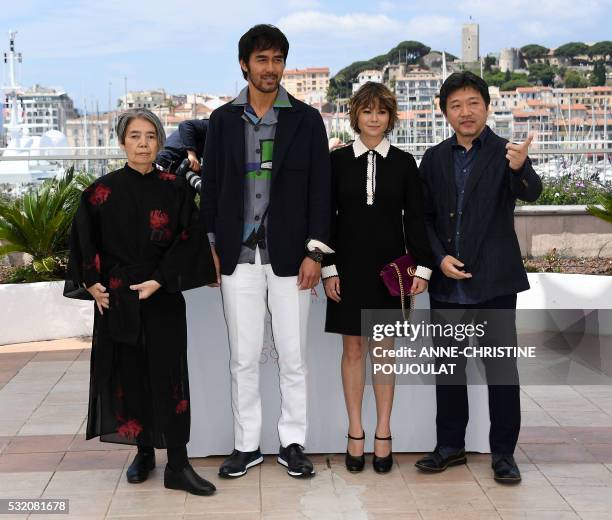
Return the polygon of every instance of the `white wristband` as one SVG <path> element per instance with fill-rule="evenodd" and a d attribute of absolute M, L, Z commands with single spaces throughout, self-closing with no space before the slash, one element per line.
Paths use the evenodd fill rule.
<path fill-rule="evenodd" d="M 416 273 L 415 271 L 415 276 L 423 279 L 427 281 L 429 281 L 432 273 L 432 270 L 426 267 L 422 266 L 417 266 Z"/>
<path fill-rule="evenodd" d="M 337 270 L 335 263 L 334 265 L 326 266 L 322 267 L 321 274 L 322 278 L 324 279 L 329 278 L 335 276 L 339 276 Z"/>

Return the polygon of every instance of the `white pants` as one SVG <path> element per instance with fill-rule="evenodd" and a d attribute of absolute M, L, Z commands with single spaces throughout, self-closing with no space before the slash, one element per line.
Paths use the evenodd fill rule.
<path fill-rule="evenodd" d="M 264 341 L 266 306 L 266 300 L 272 316 L 272 331 L 278 356 L 281 398 L 281 414 L 278 425 L 278 429 L 281 445 L 286 446 L 292 443 L 305 444 L 307 421 L 307 394 L 306 381 L 307 373 L 305 355 L 307 325 L 310 302 L 310 290 L 298 290 L 296 277 L 280 277 L 275 275 L 270 264 L 262 265 L 257 248 L 255 264 L 238 264 L 232 275 L 223 275 L 221 283 L 224 311 L 229 334 L 232 399 L 234 422 L 235 448 L 241 451 L 253 451 L 259 447 L 262 423 L 262 416 L 259 380 L 259 365 Z"/>

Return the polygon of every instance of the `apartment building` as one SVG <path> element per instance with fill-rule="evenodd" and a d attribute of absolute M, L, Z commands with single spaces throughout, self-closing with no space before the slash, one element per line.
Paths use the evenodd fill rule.
<path fill-rule="evenodd" d="M 73 100 L 69 97 L 65 91 L 52 88 L 47 88 L 36 84 L 31 88 L 18 94 L 18 100 L 24 125 L 28 129 L 29 135 L 38 136 L 49 130 L 57 130 L 65 134 L 67 120 L 77 117 L 78 114 L 74 107 Z"/>
<path fill-rule="evenodd" d="M 304 101 L 310 93 L 322 93 L 326 94 L 329 84 L 330 69 L 326 67 L 313 68 L 297 69 L 285 69 L 283 77 L 282 84 L 289 93 L 298 99 Z"/>

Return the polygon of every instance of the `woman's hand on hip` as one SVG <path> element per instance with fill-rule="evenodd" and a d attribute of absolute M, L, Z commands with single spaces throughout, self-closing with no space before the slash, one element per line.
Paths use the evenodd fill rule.
<path fill-rule="evenodd" d="M 327 297 L 336 302 L 341 302 L 340 293 L 340 281 L 338 276 L 332 276 L 324 280 L 324 287 Z"/>
<path fill-rule="evenodd" d="M 92 296 L 95 299 L 97 307 L 101 315 L 103 315 L 103 309 L 109 309 L 109 294 L 101 283 L 97 283 L 86 289 Z"/>
<path fill-rule="evenodd" d="M 161 286 L 158 281 L 152 280 L 148 280 L 139 284 L 130 285 L 130 289 L 133 290 L 138 291 L 139 295 L 139 300 L 143 300 L 148 298 L 156 292 Z"/>

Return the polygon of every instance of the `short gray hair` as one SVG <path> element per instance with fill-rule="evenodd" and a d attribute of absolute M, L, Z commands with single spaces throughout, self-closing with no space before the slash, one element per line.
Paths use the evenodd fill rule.
<path fill-rule="evenodd" d="M 145 108 L 133 108 L 123 111 L 118 117 L 116 131 L 119 143 L 124 144 L 128 126 L 131 121 L 138 118 L 149 121 L 155 127 L 159 151 L 164 147 L 166 136 L 163 126 L 159 118 L 151 111 Z"/>

